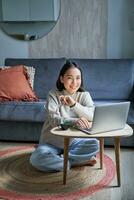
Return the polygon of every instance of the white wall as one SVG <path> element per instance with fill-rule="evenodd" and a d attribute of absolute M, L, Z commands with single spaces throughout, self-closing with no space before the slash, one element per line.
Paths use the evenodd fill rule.
<path fill-rule="evenodd" d="M 5 58 L 9 57 L 20 58 L 27 58 L 28 56 L 28 42 L 27 42 L 16 40 L 8 36 L 0 29 L 0 65 L 4 65 L 4 62 Z"/>

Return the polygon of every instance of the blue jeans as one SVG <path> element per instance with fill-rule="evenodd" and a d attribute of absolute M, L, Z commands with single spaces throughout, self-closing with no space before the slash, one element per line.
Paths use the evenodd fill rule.
<path fill-rule="evenodd" d="M 64 159 L 62 153 L 63 155 L 63 149 L 49 144 L 42 144 L 44 145 L 39 145 L 35 151 L 32 154 L 30 158 L 30 163 L 36 168 L 42 171 L 49 172 L 59 171 L 63 171 Z M 93 156 L 96 156 L 96 154 L 99 150 L 99 142 L 97 139 L 93 138 L 86 139 L 84 138 L 76 138 L 69 147 L 68 160 L 68 170 L 74 165 L 79 164 L 86 161 L 90 160 Z"/>

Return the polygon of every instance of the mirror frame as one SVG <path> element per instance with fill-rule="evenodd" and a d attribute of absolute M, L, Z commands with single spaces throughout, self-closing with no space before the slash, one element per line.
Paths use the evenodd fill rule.
<path fill-rule="evenodd" d="M 0 27 L 3 32 L 9 36 L 15 39 L 17 39 L 23 41 L 31 41 L 39 39 L 45 36 L 50 32 L 51 32 L 53 28 L 54 28 L 58 21 L 60 17 L 61 11 L 61 0 L 52 0 L 56 2 L 58 1 L 59 6 L 58 9 L 57 13 L 57 17 L 55 21 L 54 20 L 48 21 L 14 21 L 0 21 Z M 31 0 L 26 0 L 29 1 L 33 1 Z M 2 0 L 1 1 L 2 3 Z"/>

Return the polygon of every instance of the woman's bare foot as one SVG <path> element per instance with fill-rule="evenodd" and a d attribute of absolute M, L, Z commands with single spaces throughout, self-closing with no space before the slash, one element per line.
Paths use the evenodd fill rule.
<path fill-rule="evenodd" d="M 72 167 L 85 166 L 94 166 L 97 162 L 96 158 L 94 157 L 92 158 L 88 161 L 76 164 L 75 163 Z"/>

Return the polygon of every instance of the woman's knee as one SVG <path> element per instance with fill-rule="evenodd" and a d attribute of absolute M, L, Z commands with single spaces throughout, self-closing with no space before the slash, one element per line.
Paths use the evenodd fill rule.
<path fill-rule="evenodd" d="M 95 141 L 96 151 L 99 151 L 100 145 L 100 144 L 99 140 L 95 139 Z"/>
<path fill-rule="evenodd" d="M 45 160 L 49 158 L 49 156 L 51 160 L 52 154 L 52 153 L 50 149 L 44 147 L 44 148 L 39 147 L 31 154 L 30 158 L 30 162 L 35 168 L 40 169 L 41 166 L 44 166 L 45 169 L 45 164 L 46 166 L 45 161 Z"/>
<path fill-rule="evenodd" d="M 49 149 L 43 149 L 43 151 L 41 151 L 38 149 L 36 150 L 34 151 L 36 152 L 33 152 L 30 158 L 30 162 L 32 165 L 33 166 L 37 169 L 42 171 L 49 172 L 63 171 L 63 157 L 59 155 L 56 154 Z M 68 162 L 68 171 L 70 167 L 69 163 Z"/>
<path fill-rule="evenodd" d="M 89 144 L 89 147 L 93 149 L 95 151 L 99 151 L 99 145 L 100 147 L 99 142 L 99 140 L 95 138 L 91 138 L 93 139 L 88 139 L 86 140 L 86 144 Z"/>
<path fill-rule="evenodd" d="M 93 142 L 95 146 L 99 147 L 99 140 L 97 139 L 93 139 Z"/>
<path fill-rule="evenodd" d="M 95 138 L 88 138 L 90 139 L 85 139 L 84 143 L 87 144 L 92 145 L 99 146 L 99 140 Z"/>

